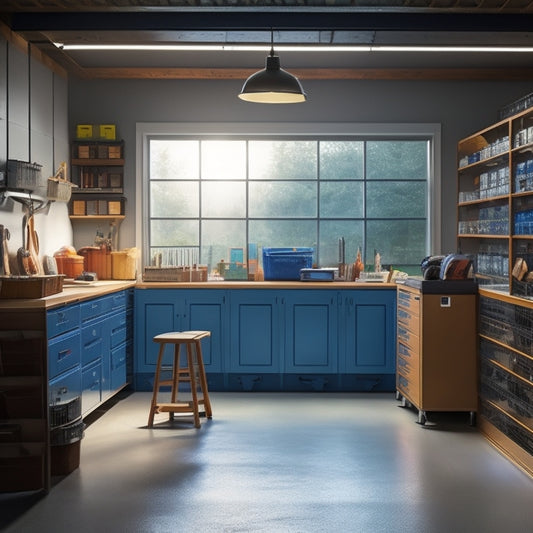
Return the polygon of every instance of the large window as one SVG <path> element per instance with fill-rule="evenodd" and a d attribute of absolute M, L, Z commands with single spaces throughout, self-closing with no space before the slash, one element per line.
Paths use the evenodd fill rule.
<path fill-rule="evenodd" d="M 230 135 L 177 133 L 145 132 L 142 137 L 144 178 L 141 185 L 144 201 L 142 221 L 144 266 L 160 260 L 163 265 L 207 264 L 209 273 L 214 273 L 219 263 L 246 262 L 249 254 L 257 254 L 261 261 L 261 247 L 314 247 L 314 260 L 320 267 L 337 266 L 339 258 L 339 238 L 344 237 L 347 262 L 355 260 L 357 250 L 361 249 L 365 265 L 373 264 L 375 251 L 380 253 L 382 264 L 418 273 L 421 259 L 429 253 L 432 243 L 431 228 L 434 217 L 430 195 L 434 188 L 434 134 L 413 132 L 392 133 L 385 131 L 366 134 L 317 134 L 234 133 Z"/>

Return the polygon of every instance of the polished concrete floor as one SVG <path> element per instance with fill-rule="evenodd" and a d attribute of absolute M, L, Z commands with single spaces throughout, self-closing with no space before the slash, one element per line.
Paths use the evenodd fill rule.
<path fill-rule="evenodd" d="M 146 429 L 150 393 L 134 393 L 120 400 L 87 428 L 81 447 L 81 467 L 55 484 L 48 496 L 41 498 L 17 517 L 17 497 L 8 494 L 0 499 L 7 532 L 154 532 L 235 533 L 239 532 L 470 533 L 525 533 L 533 531 L 533 480 L 501 455 L 468 422 L 468 414 L 436 414 L 425 427 L 417 424 L 414 411 L 400 407 L 393 394 L 377 393 L 332 394 L 326 393 L 212 393 L 213 420 L 202 419 L 202 427 L 196 431 L 188 421 L 174 422 L 171 428 L 165 415 L 157 415 L 154 429 Z"/>

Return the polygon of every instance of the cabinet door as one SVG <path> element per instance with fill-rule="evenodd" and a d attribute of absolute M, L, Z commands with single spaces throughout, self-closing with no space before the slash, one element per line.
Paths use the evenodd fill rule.
<path fill-rule="evenodd" d="M 200 289 L 198 290 L 178 290 L 176 296 L 183 301 L 183 313 L 178 324 L 180 330 L 203 330 L 211 332 L 211 336 L 202 340 L 202 354 L 206 372 L 223 372 L 223 355 L 226 351 L 225 348 L 227 327 L 226 290 Z"/>
<path fill-rule="evenodd" d="M 323 373 L 336 373 L 338 366 L 338 331 L 337 292 L 332 290 L 299 290 L 283 291 L 282 302 L 284 309 L 285 335 L 284 350 L 285 372 Z"/>
<path fill-rule="evenodd" d="M 280 318 L 280 299 L 278 291 L 266 290 L 235 290 L 231 292 L 230 313 L 230 349 L 227 371 L 232 372 L 249 372 L 278 373 L 281 367 L 280 363 L 282 349 L 280 332 L 282 325 Z"/>
<path fill-rule="evenodd" d="M 140 373 L 148 373 L 153 374 L 157 360 L 159 345 L 153 342 L 153 337 L 161 333 L 175 331 L 179 329 L 178 321 L 180 314 L 178 307 L 180 300 L 178 290 L 141 289 L 135 291 L 135 329 L 134 333 L 135 343 L 135 372 Z M 170 350 L 166 357 L 170 360 Z"/>
<path fill-rule="evenodd" d="M 348 373 L 366 373 L 395 374 L 396 318 L 396 290 L 361 290 L 347 291 L 343 293 L 344 317 L 344 371 Z"/>

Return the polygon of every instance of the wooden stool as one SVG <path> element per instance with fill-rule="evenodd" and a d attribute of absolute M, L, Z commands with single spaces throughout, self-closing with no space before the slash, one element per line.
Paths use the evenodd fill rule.
<path fill-rule="evenodd" d="M 199 404 L 204 405 L 206 418 L 212 418 L 212 412 L 209 398 L 201 347 L 201 339 L 211 335 L 210 331 L 185 331 L 181 332 L 169 332 L 154 336 L 153 341 L 160 344 L 159 352 L 155 374 L 153 393 L 148 422 L 148 428 L 153 427 L 154 415 L 158 413 L 168 412 L 170 421 L 174 418 L 174 413 L 192 413 L 194 417 L 194 426 L 199 429 L 200 425 Z M 172 372 L 172 378 L 168 380 L 161 380 L 163 355 L 167 344 L 174 344 L 174 354 Z M 178 396 L 178 387 L 180 382 L 190 382 L 192 401 L 179 401 Z M 157 399 L 160 387 L 171 385 L 171 398 L 169 403 L 159 403 Z M 187 366 L 180 366 L 180 349 L 182 344 L 186 345 Z M 201 398 L 198 397 L 198 386 L 201 391 Z"/>

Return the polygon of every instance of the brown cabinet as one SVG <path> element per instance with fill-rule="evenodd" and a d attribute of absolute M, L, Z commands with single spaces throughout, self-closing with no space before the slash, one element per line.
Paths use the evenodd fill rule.
<path fill-rule="evenodd" d="M 470 411 L 472 424 L 477 410 L 477 384 L 476 306 L 477 296 L 476 284 L 468 282 L 457 282 L 449 287 L 454 289 L 446 293 L 446 284 L 454 282 L 426 281 L 422 282 L 414 281 L 413 286 L 403 285 L 398 287 L 397 326 L 397 399 L 418 409 L 418 422 L 425 425 L 428 411 Z M 458 289 L 457 283 L 466 284 Z M 466 289 L 469 293 L 457 293 Z"/>

